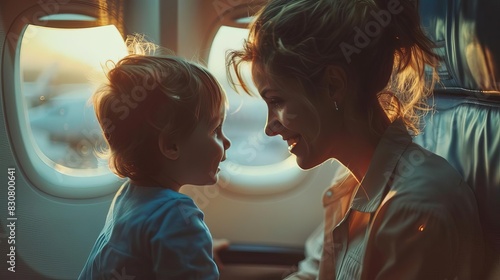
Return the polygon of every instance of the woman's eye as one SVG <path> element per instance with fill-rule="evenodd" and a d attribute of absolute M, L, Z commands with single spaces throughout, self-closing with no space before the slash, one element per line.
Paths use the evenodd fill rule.
<path fill-rule="evenodd" d="M 271 98 L 268 100 L 268 104 L 270 107 L 277 108 L 281 106 L 283 102 L 280 98 Z"/>

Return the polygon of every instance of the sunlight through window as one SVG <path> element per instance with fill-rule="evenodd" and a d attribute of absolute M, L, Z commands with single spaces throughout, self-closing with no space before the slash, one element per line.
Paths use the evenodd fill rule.
<path fill-rule="evenodd" d="M 231 88 L 227 79 L 225 64 L 226 50 L 241 49 L 243 45 L 243 41 L 248 35 L 248 29 L 237 28 L 222 26 L 216 35 L 211 47 L 208 65 L 209 70 L 215 75 L 225 89 L 228 96 L 230 107 L 227 113 L 227 118 L 225 122 L 224 130 L 226 134 L 232 142 L 232 146 L 227 152 L 227 159 L 241 165 L 258 166 L 272 164 L 280 162 L 286 159 L 289 155 L 286 144 L 280 137 L 268 137 L 264 132 L 264 128 L 266 121 L 267 108 L 264 101 L 259 98 L 249 96 L 242 92 L 238 93 Z M 247 80 L 251 81 L 249 66 L 246 71 L 247 75 Z M 253 91 L 257 92 L 254 86 Z"/>
<path fill-rule="evenodd" d="M 28 120 L 35 143 L 42 157 L 52 162 L 57 169 L 74 170 L 107 169 L 107 162 L 96 157 L 94 150 L 103 147 L 104 142 L 92 106 L 87 102 L 99 84 L 105 80 L 104 71 L 109 60 L 116 62 L 128 53 L 123 39 L 116 27 L 111 25 L 91 28 L 72 29 L 68 28 L 52 28 L 28 25 L 21 42 L 20 57 L 20 67 L 21 87 L 27 111 Z"/>

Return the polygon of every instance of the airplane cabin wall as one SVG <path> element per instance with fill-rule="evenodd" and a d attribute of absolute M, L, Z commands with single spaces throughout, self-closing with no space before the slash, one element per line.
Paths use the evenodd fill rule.
<path fill-rule="evenodd" d="M 16 115 L 12 113 L 12 95 L 17 94 L 7 84 L 19 78 L 14 71 L 19 31 L 7 34 L 15 20 L 33 21 L 36 12 L 58 11 L 63 12 L 67 5 L 75 4 L 88 7 L 89 11 L 98 6 L 89 4 L 95 1 L 82 1 L 54 0 L 49 3 L 61 3 L 54 6 L 44 6 L 37 0 L 20 1 L 0 1 L 0 36 L 2 65 L 0 69 L 1 88 L 0 113 L 3 117 L 0 123 L 0 170 L 4 176 L 1 182 L 7 183 L 7 168 L 16 168 L 16 266 L 20 271 L 9 275 L 4 268 L 0 272 L 0 279 L 75 279 L 82 267 L 95 240 L 103 225 L 108 208 L 114 193 L 88 199 L 69 199 L 44 192 L 28 178 L 34 171 L 21 165 L 24 156 L 22 151 L 14 150 L 14 143 L 19 140 L 19 129 L 16 125 Z M 236 191 L 229 186 L 218 186 L 211 188 L 186 186 L 182 191 L 191 196 L 204 212 L 207 223 L 215 237 L 228 239 L 235 243 L 277 245 L 302 247 L 306 238 L 322 220 L 321 193 L 331 183 L 332 175 L 340 169 L 338 162 L 327 163 L 307 173 L 306 177 L 294 188 L 267 196 Z M 221 24 L 237 26 L 233 18 L 246 16 L 248 7 L 243 1 L 224 1 L 185 0 L 173 1 L 149 0 L 149 1 L 125 1 L 122 28 L 127 34 L 136 32 L 144 33 L 153 41 L 173 50 L 178 54 L 187 58 L 207 62 L 210 49 L 210 43 Z M 2 256 L 6 256 L 8 234 L 6 230 L 7 210 L 1 209 L 0 214 Z M 0 201 L 7 202 L 7 191 L 0 187 Z M 100 12 L 93 10 L 97 17 Z"/>
<path fill-rule="evenodd" d="M 4 175 L 3 183 L 5 188 L 1 188 L 0 197 L 1 205 L 7 205 L 7 168 L 15 168 L 16 198 L 15 218 L 17 217 L 15 235 L 16 273 L 8 272 L 4 264 L 0 272 L 0 279 L 75 279 L 78 275 L 98 234 L 102 227 L 113 194 L 82 201 L 54 196 L 43 192 L 29 180 L 27 172 L 33 172 L 33 170 L 25 170 L 21 164 L 24 159 L 23 151 L 13 150 L 14 142 L 20 141 L 16 115 L 7 113 L 6 107 L 12 112 L 12 95 L 19 94 L 6 85 L 7 80 L 13 81 L 18 78 L 18 73 L 13 72 L 16 61 L 16 54 L 21 34 L 20 29 L 12 30 L 15 22 L 24 24 L 36 23 L 39 16 L 47 15 L 56 11 L 62 12 L 72 4 L 82 5 L 90 2 L 60 0 L 56 2 L 52 1 L 48 4 L 34 0 L 25 1 L 1 1 L 0 6 L 0 38 L 2 65 L 0 74 L 1 84 L 1 101 L 0 113 L 3 117 L 0 123 L 0 136 L 2 140 L 0 146 L 0 169 Z M 0 212 L 2 256 L 6 256 L 11 245 L 7 244 L 7 238 L 10 232 L 6 232 L 7 211 L 5 206 Z M 88 5 L 89 11 L 96 7 Z"/>

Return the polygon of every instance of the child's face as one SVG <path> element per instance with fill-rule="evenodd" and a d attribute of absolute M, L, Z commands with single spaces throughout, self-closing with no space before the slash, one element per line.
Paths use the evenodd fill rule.
<path fill-rule="evenodd" d="M 180 157 L 185 171 L 186 184 L 199 185 L 211 185 L 216 183 L 218 179 L 219 166 L 220 162 L 226 159 L 225 151 L 230 147 L 230 141 L 224 134 L 222 130 L 222 125 L 225 118 L 225 111 L 223 105 L 220 115 L 216 118 L 208 122 L 203 120 L 199 122 L 187 140 L 182 143 L 180 147 L 181 152 Z"/>

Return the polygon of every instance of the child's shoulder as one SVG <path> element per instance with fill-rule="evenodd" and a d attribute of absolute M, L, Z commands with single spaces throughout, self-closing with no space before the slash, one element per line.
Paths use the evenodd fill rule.
<path fill-rule="evenodd" d="M 188 196 L 173 190 L 157 187 L 132 186 L 135 195 L 143 196 L 143 200 L 137 212 L 142 212 L 142 224 L 152 232 L 162 232 L 162 234 L 190 231 L 193 232 L 204 232 L 208 230 L 204 222 L 204 214 L 196 205 L 193 200 Z"/>
<path fill-rule="evenodd" d="M 169 251 L 174 243 L 177 248 L 184 246 L 189 247 L 202 243 L 210 243 L 211 239 L 209 231 L 203 219 L 203 213 L 189 196 L 169 189 L 151 186 L 148 187 L 136 185 L 126 182 L 117 194 L 115 202 L 111 207 L 112 226 L 119 235 L 134 241 L 140 240 L 140 246 L 146 250 L 153 248 Z"/>
<path fill-rule="evenodd" d="M 150 217 L 170 215 L 180 211 L 201 212 L 190 197 L 186 195 L 170 189 L 153 186 L 140 186 L 126 181 L 118 195 L 120 203 L 123 207 L 133 209 L 134 212 L 142 216 L 146 215 Z"/>

